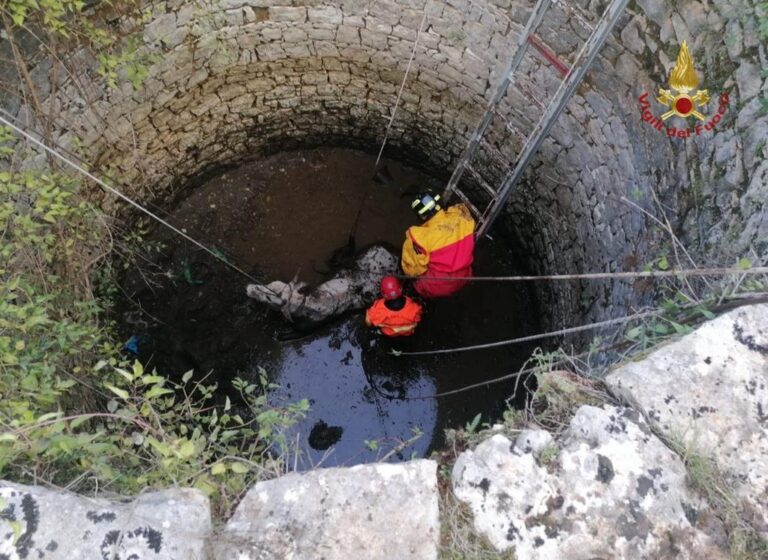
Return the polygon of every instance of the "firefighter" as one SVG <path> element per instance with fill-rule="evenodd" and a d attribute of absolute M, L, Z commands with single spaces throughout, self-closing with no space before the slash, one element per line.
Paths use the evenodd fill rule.
<path fill-rule="evenodd" d="M 440 196 L 424 191 L 413 201 L 412 208 L 421 220 L 423 224 L 410 227 L 407 231 L 402 253 L 402 268 L 407 275 L 414 277 L 425 276 L 416 280 L 414 286 L 417 292 L 424 298 L 432 298 L 450 296 L 462 288 L 469 281 L 432 279 L 428 277 L 449 277 L 468 278 L 472 276 L 475 222 L 467 206 L 462 203 L 451 206 L 444 210 L 439 205 Z"/>
<path fill-rule="evenodd" d="M 401 284 L 398 279 L 392 276 L 386 276 L 381 281 L 381 297 L 367 310 L 365 318 L 367 325 L 378 328 L 381 333 L 389 337 L 408 336 L 413 334 L 417 325 L 421 319 L 422 307 L 412 299 L 404 295 Z"/>

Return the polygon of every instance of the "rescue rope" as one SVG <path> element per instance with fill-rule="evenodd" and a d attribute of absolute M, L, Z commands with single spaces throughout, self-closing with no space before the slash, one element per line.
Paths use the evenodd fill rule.
<path fill-rule="evenodd" d="M 92 180 L 106 190 L 139 210 L 148 216 L 211 255 L 216 259 L 255 283 L 260 283 L 257 279 L 219 254 L 174 226 L 159 216 L 83 168 L 76 163 L 61 154 L 2 116 L 0 116 L 0 123 L 4 124 L 51 155 L 55 157 L 84 176 Z M 13 118 L 8 112 L 0 108 L 0 112 Z"/>
<path fill-rule="evenodd" d="M 596 329 L 607 326 L 625 323 L 633 320 L 645 318 L 659 314 L 659 311 L 650 311 L 580 326 L 567 328 L 554 331 L 488 343 L 468 346 L 433 350 L 409 352 L 405 351 L 391 350 L 391 354 L 395 356 L 418 356 L 456 353 L 480 349 L 492 348 L 537 340 L 579 332 Z"/>
<path fill-rule="evenodd" d="M 539 369 L 536 367 L 519 369 L 517 372 L 470 385 L 461 387 L 457 389 L 436 393 L 432 395 L 407 397 L 403 397 L 381 393 L 390 400 L 400 400 L 404 401 L 436 399 L 462 393 L 467 391 L 513 379 L 536 372 Z M 552 362 L 552 366 L 562 365 L 568 361 L 566 359 Z M 572 356 L 572 358 L 578 358 L 588 354 L 586 352 Z"/>
<path fill-rule="evenodd" d="M 539 371 L 539 367 L 526 368 L 524 363 L 523 368 L 514 373 L 504 375 L 499 377 L 431 395 L 404 397 L 388 394 L 382 391 L 381 394 L 390 400 L 401 400 L 405 401 L 437 399 L 443 397 L 462 393 L 467 391 L 513 379 Z M 737 296 L 738 299 L 732 300 L 717 306 L 714 312 L 725 312 L 745 306 L 768 302 L 768 294 L 746 294 Z M 627 344 L 627 340 L 600 347 L 594 350 L 586 351 L 552 362 L 550 366 L 559 366 L 592 353 L 600 353 L 616 349 Z M 645 314 L 641 313 L 634 316 L 636 318 Z M 681 323 L 688 323 L 690 320 L 685 320 Z"/>
<path fill-rule="evenodd" d="M 415 40 L 413 47 L 399 91 L 397 96 L 395 105 L 386 129 L 385 134 L 375 164 L 375 168 L 378 168 L 385 147 L 399 106 L 406 82 L 410 72 L 422 32 L 427 19 L 427 9 L 431 0 L 427 0 L 424 6 L 423 14 Z"/>
<path fill-rule="evenodd" d="M 402 274 L 391 275 L 401 279 L 415 280 L 419 279 L 447 281 L 478 282 L 486 281 L 501 282 L 511 282 L 549 280 L 559 281 L 564 280 L 595 279 L 616 279 L 678 277 L 737 274 L 755 275 L 768 273 L 768 266 L 746 268 L 740 267 L 722 267 L 691 269 L 668 270 L 652 271 L 591 273 L 555 275 L 488 276 L 457 277 L 441 276 L 430 276 L 426 275 L 415 277 Z"/>

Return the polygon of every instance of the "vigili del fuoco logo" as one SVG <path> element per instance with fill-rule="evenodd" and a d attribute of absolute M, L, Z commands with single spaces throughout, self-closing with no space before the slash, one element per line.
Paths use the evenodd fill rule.
<path fill-rule="evenodd" d="M 709 131 L 713 131 L 728 109 L 729 99 L 727 92 L 720 94 L 717 112 L 710 117 L 704 114 L 705 107 L 711 98 L 707 89 L 698 89 L 699 81 L 687 44 L 684 40 L 669 78 L 669 85 L 671 89 L 659 89 L 659 94 L 656 100 L 667 110 L 657 117 L 652 111 L 648 92 L 644 92 L 639 98 L 642 121 L 660 132 L 665 132 L 668 137 L 686 138 L 694 135 L 699 136 Z M 674 116 L 687 121 L 691 118 L 696 119 L 692 127 L 682 127 L 667 125 L 666 122 Z"/>

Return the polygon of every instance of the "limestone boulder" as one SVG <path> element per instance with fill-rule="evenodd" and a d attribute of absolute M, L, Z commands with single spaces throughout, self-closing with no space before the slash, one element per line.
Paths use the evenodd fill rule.
<path fill-rule="evenodd" d="M 194 489 L 171 489 L 142 495 L 128 503 L 116 503 L 101 499 L 91 499 L 64 492 L 0 481 L 0 558 L 10 560 L 36 559 L 43 560 L 206 560 L 206 544 L 211 528 L 209 503 L 206 496 Z"/>
<path fill-rule="evenodd" d="M 219 560 L 314 560 L 318 559 L 333 560 L 363 559 L 370 560 L 427 560 L 436 558 L 439 533 L 436 463 L 427 459 L 400 464 L 372 464 L 343 468 L 320 469 L 305 473 L 292 473 L 277 479 L 256 484 L 246 495 L 214 544 L 214 559 Z"/>
<path fill-rule="evenodd" d="M 679 457 L 654 436 L 640 414 L 631 409 L 607 406 L 602 408 L 583 406 L 575 413 L 568 428 L 557 441 L 542 430 L 525 430 L 513 442 L 500 433 L 481 443 L 476 449 L 462 453 L 454 466 L 452 478 L 455 495 L 473 509 L 475 528 L 499 550 L 513 549 L 518 560 L 565 558 L 570 560 L 602 558 L 621 559 L 659 558 L 725 558 L 719 546 L 699 526 L 712 518 L 705 505 L 687 489 L 685 469 Z"/>
<path fill-rule="evenodd" d="M 755 509 L 753 525 L 764 534 L 768 534 L 768 305 L 763 304 L 739 308 L 706 323 L 694 332 L 653 352 L 643 360 L 622 366 L 606 378 L 606 384 L 613 393 L 643 412 L 668 437 L 677 439 L 696 452 L 712 459 L 730 480 L 738 495 Z"/>

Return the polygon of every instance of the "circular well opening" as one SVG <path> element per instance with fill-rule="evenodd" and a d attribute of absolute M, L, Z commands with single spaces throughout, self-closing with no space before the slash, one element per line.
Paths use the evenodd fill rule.
<path fill-rule="evenodd" d="M 164 228 L 153 228 L 148 235 L 148 246 L 159 246 L 148 272 L 128 271 L 123 280 L 126 297 L 120 304 L 123 335 L 139 340 L 138 357 L 147 365 L 177 377 L 190 369 L 217 382 L 222 395 L 233 393 L 230 381 L 236 377 L 258 382 L 262 374 L 279 387 L 270 392 L 271 403 L 283 404 L 308 398 L 311 411 L 287 436 L 298 443 L 300 466 L 352 464 L 376 460 L 420 430 L 424 436 L 394 456 L 395 460 L 424 455 L 443 444 L 444 429 L 463 426 L 480 413 L 484 422 L 498 419 L 516 390 L 514 380 L 435 398 L 441 394 L 517 371 L 529 356 L 533 346 L 520 345 L 470 352 L 419 357 L 393 356 L 391 350 L 416 351 L 479 344 L 539 332 L 540 324 L 534 290 L 515 284 L 473 283 L 454 297 L 426 302 L 424 319 L 413 337 L 391 341 L 364 327 L 363 312 L 350 313 L 309 332 L 294 332 L 281 314 L 245 296 L 246 278 Z M 398 255 L 406 228 L 414 223 L 408 193 L 423 187 L 441 191 L 443 179 L 394 160 L 384 160 L 387 172 L 374 179 L 375 156 L 350 148 L 320 147 L 277 153 L 208 176 L 169 208 L 166 219 L 260 279 L 289 281 L 294 277 L 313 285 L 334 274 L 359 210 L 360 218 L 355 233 L 355 250 L 383 242 Z M 508 240 L 499 237 L 478 243 L 474 268 L 476 275 L 509 275 L 524 272 Z"/>

